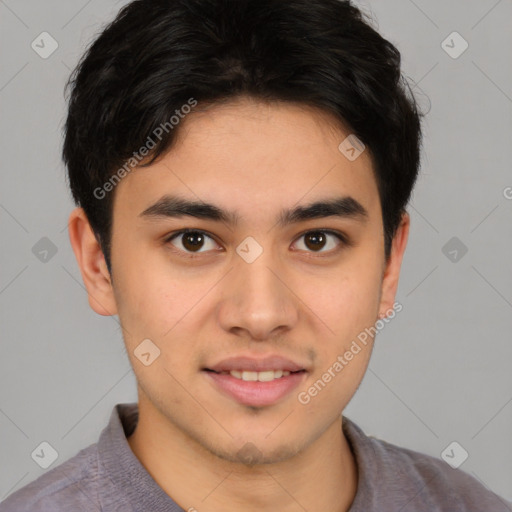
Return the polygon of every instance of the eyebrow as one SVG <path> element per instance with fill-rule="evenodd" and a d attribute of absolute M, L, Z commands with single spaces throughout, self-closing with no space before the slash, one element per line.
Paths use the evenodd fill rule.
<path fill-rule="evenodd" d="M 238 212 L 225 210 L 213 204 L 185 199 L 177 196 L 165 195 L 155 203 L 140 213 L 139 217 L 151 219 L 172 218 L 178 218 L 188 216 L 200 219 L 222 222 L 232 226 L 237 225 L 240 219 Z M 275 222 L 281 227 L 303 221 L 334 216 L 341 218 L 350 219 L 365 223 L 369 216 L 367 209 L 358 201 L 350 196 L 342 196 L 336 198 L 321 200 L 305 205 L 298 206 L 290 209 L 282 209 Z"/>

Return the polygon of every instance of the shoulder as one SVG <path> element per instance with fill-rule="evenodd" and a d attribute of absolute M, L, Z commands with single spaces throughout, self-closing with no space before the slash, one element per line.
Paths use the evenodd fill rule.
<path fill-rule="evenodd" d="M 100 471 L 98 460 L 97 444 L 92 444 L 79 452 L 73 457 L 45 473 L 25 486 L 9 495 L 0 505 L 0 512 L 55 512 L 72 510 L 77 511 L 101 510 L 97 494 L 97 483 Z"/>
<path fill-rule="evenodd" d="M 407 497 L 412 504 L 416 502 L 422 504 L 418 510 L 430 510 L 452 512 L 472 512 L 481 511 L 512 512 L 511 504 L 488 489 L 478 480 L 459 468 L 455 469 L 441 459 L 419 452 L 394 445 L 385 441 L 369 437 L 376 453 L 380 453 L 386 470 L 390 477 Z"/>
<path fill-rule="evenodd" d="M 512 512 L 512 504 L 488 489 L 477 479 L 459 468 L 455 469 L 443 460 L 420 452 L 398 446 L 371 436 L 366 436 L 358 426 L 350 422 L 349 433 L 351 442 L 355 442 L 356 457 L 362 470 L 359 478 L 367 480 L 363 487 L 373 495 L 375 510 L 402 510 L 412 512 Z"/>
<path fill-rule="evenodd" d="M 477 479 L 459 468 L 453 468 L 443 460 L 423 453 L 397 446 L 381 440 L 373 439 L 373 444 L 380 447 L 389 462 L 389 467 L 395 467 L 397 471 L 397 477 L 402 481 L 408 481 L 411 488 L 417 490 L 422 499 L 427 499 L 440 510 L 455 511 L 512 511 L 510 504 L 488 489 Z"/>

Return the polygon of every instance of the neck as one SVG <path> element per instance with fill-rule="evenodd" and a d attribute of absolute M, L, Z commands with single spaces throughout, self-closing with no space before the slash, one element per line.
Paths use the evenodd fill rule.
<path fill-rule="evenodd" d="M 322 511 L 344 512 L 349 510 L 357 489 L 357 467 L 351 450 L 342 430 L 342 417 L 337 418 L 316 440 L 300 453 L 286 460 L 277 463 L 249 466 L 220 459 L 159 415 L 152 407 L 146 407 L 139 399 L 139 421 L 133 434 L 128 438 L 128 442 L 135 455 L 160 487 L 187 512 L 237 512 L 241 510 L 248 512 L 268 512 L 278 510 L 283 512 Z"/>

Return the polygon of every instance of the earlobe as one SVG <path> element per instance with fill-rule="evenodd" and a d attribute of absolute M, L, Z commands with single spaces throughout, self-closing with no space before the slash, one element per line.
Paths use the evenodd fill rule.
<path fill-rule="evenodd" d="M 71 212 L 69 219 L 68 226 L 70 241 L 74 253 L 78 263 L 84 284 L 87 290 L 89 303 L 90 307 L 97 313 L 104 316 L 109 316 L 117 314 L 117 309 L 110 276 L 101 247 L 96 238 L 83 209 L 77 208 Z"/>
<path fill-rule="evenodd" d="M 381 299 L 379 310 L 379 318 L 385 317 L 393 309 L 399 278 L 402 260 L 407 244 L 410 225 L 410 217 L 408 213 L 404 212 L 392 242 L 391 254 L 383 275 Z"/>

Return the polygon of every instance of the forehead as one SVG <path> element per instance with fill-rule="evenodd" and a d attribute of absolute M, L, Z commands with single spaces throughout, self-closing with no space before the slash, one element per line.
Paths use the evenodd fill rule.
<path fill-rule="evenodd" d="M 159 200 L 165 194 L 178 194 L 191 200 L 223 205 L 229 210 L 241 212 L 243 219 L 252 214 L 261 217 L 301 203 L 311 203 L 318 199 L 343 195 L 354 197 L 373 215 L 379 208 L 378 192 L 369 151 L 365 149 L 353 162 L 339 147 L 351 133 L 333 117 L 320 110 L 301 105 L 286 103 L 265 103 L 249 99 L 240 99 L 225 104 L 213 105 L 201 110 L 200 103 L 196 110 L 180 121 L 175 142 L 167 153 L 151 166 L 136 168 L 121 180 L 116 189 L 115 210 L 137 215 Z"/>

